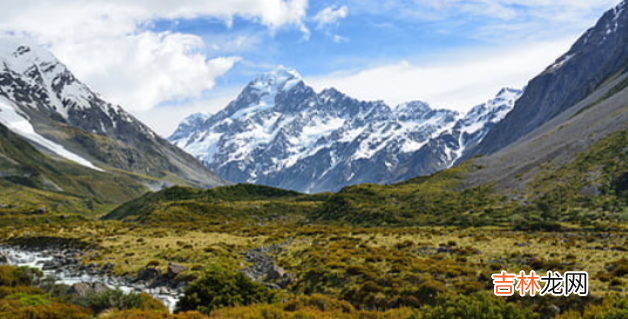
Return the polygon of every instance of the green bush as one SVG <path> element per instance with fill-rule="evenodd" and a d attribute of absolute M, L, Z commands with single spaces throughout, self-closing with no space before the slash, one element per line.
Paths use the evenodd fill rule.
<path fill-rule="evenodd" d="M 438 319 L 442 318 L 455 319 L 465 319 L 469 318 L 480 319 L 526 319 L 537 318 L 538 315 L 529 310 L 521 308 L 514 304 L 508 303 L 503 299 L 483 294 L 476 294 L 468 296 L 445 294 L 440 294 L 436 299 L 434 306 L 426 306 L 421 309 L 419 318 L 424 319 Z"/>
<path fill-rule="evenodd" d="M 183 296 L 177 305 L 177 312 L 182 311 L 191 311 L 195 310 L 207 314 L 216 309 L 232 306 L 244 306 L 259 303 L 270 303 L 276 301 L 276 295 L 266 287 L 261 284 L 252 281 L 242 273 L 236 273 L 222 269 L 218 267 L 214 267 L 209 269 L 199 278 L 193 282 L 186 288 Z"/>
<path fill-rule="evenodd" d="M 44 274 L 39 270 L 27 267 L 16 267 L 5 265 L 2 266 L 0 266 L 0 286 L 8 287 L 25 286 L 30 286 L 36 283 Z"/>
<path fill-rule="evenodd" d="M 132 292 L 127 294 L 121 290 L 117 289 L 115 290 L 110 290 L 100 293 L 88 295 L 76 301 L 77 304 L 92 309 L 95 313 L 99 313 L 105 310 L 112 309 L 120 310 L 133 309 L 142 309 L 145 300 L 140 294 Z"/>

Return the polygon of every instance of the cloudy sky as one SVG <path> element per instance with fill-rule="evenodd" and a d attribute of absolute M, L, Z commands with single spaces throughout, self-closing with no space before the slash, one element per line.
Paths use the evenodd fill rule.
<path fill-rule="evenodd" d="M 48 48 L 82 80 L 107 99 L 123 106 L 164 136 L 169 135 L 182 118 L 194 112 L 215 112 L 225 106 L 253 77 L 280 64 L 298 70 L 309 84 L 318 90 L 332 86 L 357 98 L 384 100 L 392 105 L 409 100 L 423 100 L 435 107 L 465 110 L 488 99 L 504 86 L 521 87 L 567 50 L 571 44 L 607 10 L 618 4 L 619 0 L 256 0 L 54 0 L 0 1 L 0 36 L 27 38 Z"/>

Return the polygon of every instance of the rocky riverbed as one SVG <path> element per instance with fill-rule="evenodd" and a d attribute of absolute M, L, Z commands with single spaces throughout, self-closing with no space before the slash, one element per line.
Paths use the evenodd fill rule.
<path fill-rule="evenodd" d="M 46 276 L 50 276 L 56 284 L 61 284 L 71 286 L 70 291 L 80 294 L 85 294 L 91 291 L 99 292 L 105 289 L 114 289 L 118 288 L 126 292 L 144 292 L 149 294 L 161 301 L 172 311 L 181 296 L 185 287 L 185 283 L 173 281 L 177 273 L 183 271 L 185 267 L 170 263 L 167 274 L 160 274 L 158 270 L 153 268 L 147 268 L 139 272 L 137 277 L 116 277 L 111 274 L 114 265 L 110 263 L 100 266 L 93 264 L 81 264 L 81 259 L 86 253 L 74 248 L 42 246 L 38 247 L 30 246 L 0 246 L 0 263 L 8 264 L 16 266 L 28 266 L 42 270 Z"/>
<path fill-rule="evenodd" d="M 250 249 L 242 253 L 243 258 L 253 265 L 241 270 L 245 275 L 253 280 L 264 284 L 271 289 L 284 289 L 293 281 L 293 276 L 280 267 L 275 264 L 275 256 L 279 255 L 283 250 L 283 244 L 273 244 L 266 246 Z"/>
<path fill-rule="evenodd" d="M 174 280 L 176 276 L 187 268 L 174 263 L 170 263 L 165 274 L 160 273 L 158 269 L 149 267 L 140 271 L 135 277 L 131 276 L 118 277 L 111 274 L 115 264 L 109 263 L 102 265 L 80 263 L 82 259 L 86 254 L 86 250 L 74 248 L 70 245 L 55 243 L 45 243 L 38 245 L 14 245 L 0 246 L 0 264 L 8 264 L 16 266 L 27 266 L 42 270 L 46 276 L 51 277 L 56 284 L 68 285 L 71 293 L 83 295 L 93 292 L 97 293 L 107 289 L 120 289 L 126 292 L 144 292 L 163 302 L 172 312 L 183 293 L 187 283 Z M 282 244 L 274 244 L 266 246 L 250 249 L 242 253 L 243 258 L 252 265 L 240 271 L 253 280 L 264 284 L 271 289 L 284 289 L 293 281 L 293 276 L 275 264 L 275 257 L 283 251 Z"/>

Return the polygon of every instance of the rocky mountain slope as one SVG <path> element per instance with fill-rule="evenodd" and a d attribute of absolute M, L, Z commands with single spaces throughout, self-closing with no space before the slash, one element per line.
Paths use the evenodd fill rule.
<path fill-rule="evenodd" d="M 585 32 L 571 48 L 568 52 L 559 58 L 542 73 L 529 82 L 526 91 L 518 101 L 514 110 L 490 132 L 478 147 L 468 152 L 468 156 L 479 154 L 491 154 L 511 144 L 541 126 L 584 99 L 607 82 L 628 70 L 628 14 L 625 0 L 616 7 L 605 13 L 594 27 Z"/>
<path fill-rule="evenodd" d="M 626 209 L 628 201 L 628 77 L 626 43 L 628 32 L 625 23 L 625 2 L 604 14 L 596 26 L 585 33 L 569 52 L 532 81 L 511 112 L 487 136 L 474 150 L 485 150 L 489 154 L 426 177 L 420 177 L 389 186 L 366 184 L 348 187 L 332 195 L 309 219 L 365 225 L 408 225 L 431 224 L 470 226 L 487 225 L 508 225 L 514 229 L 554 231 L 561 228 L 560 222 L 576 224 L 597 229 L 610 229 L 628 220 Z"/>
<path fill-rule="evenodd" d="M 41 184 L 42 180 L 58 180 L 57 174 L 66 174 L 67 170 L 58 171 L 48 169 L 60 162 L 70 170 L 79 170 L 93 178 L 101 173 L 115 174 L 126 181 L 134 181 L 121 189 L 158 189 L 166 185 L 179 184 L 201 187 L 213 187 L 225 183 L 192 157 L 161 138 L 145 125 L 118 106 L 108 103 L 73 76 L 71 72 L 50 53 L 41 48 L 15 40 L 1 39 L 0 44 L 0 124 L 17 138 L 27 142 L 34 146 L 45 165 L 37 165 L 26 161 L 15 153 L 0 152 L 3 161 L 23 169 L 14 171 L 0 165 L 0 177 L 24 182 L 35 174 L 39 179 L 28 182 L 48 191 L 72 192 L 62 185 Z M 83 190 L 92 187 L 91 194 L 100 192 L 97 186 L 84 185 Z M 113 202 L 130 199 L 125 195 L 123 199 L 109 198 Z M 24 173 L 24 169 L 37 172 L 29 175 Z M 132 190 L 129 195 L 138 193 Z M 106 187 L 115 187 L 111 183 Z"/>
<path fill-rule="evenodd" d="M 432 109 L 427 103 L 416 101 L 402 104 L 393 108 L 380 101 L 367 102 L 354 99 L 332 88 L 318 93 L 306 84 L 296 71 L 283 67 L 278 68 L 260 76 L 249 83 L 235 100 L 216 115 L 194 114 L 182 122 L 169 140 L 199 159 L 220 176 L 230 181 L 262 184 L 305 192 L 335 191 L 347 185 L 362 183 L 382 183 L 430 174 L 449 167 L 470 147 L 481 141 L 493 125 L 501 120 L 512 108 L 522 91 L 504 88 L 495 99 L 474 108 L 467 114 L 460 114 L 454 111 Z"/>

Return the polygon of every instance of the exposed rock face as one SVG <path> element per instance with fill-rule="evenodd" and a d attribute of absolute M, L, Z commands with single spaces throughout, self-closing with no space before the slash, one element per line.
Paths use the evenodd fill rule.
<path fill-rule="evenodd" d="M 587 31 L 572 47 L 569 51 L 539 75 L 529 82 L 525 92 L 517 102 L 513 111 L 492 129 L 478 147 L 466 154 L 466 158 L 476 154 L 491 154 L 511 144 L 555 117 L 585 98 L 609 79 L 624 72 L 628 69 L 628 14 L 625 0 L 615 8 L 605 13 L 595 26 Z"/>

